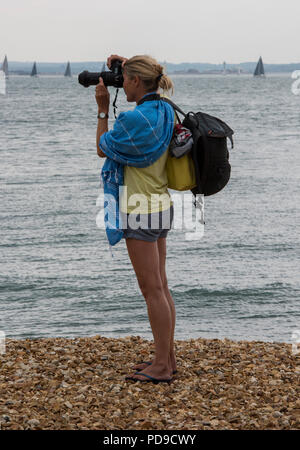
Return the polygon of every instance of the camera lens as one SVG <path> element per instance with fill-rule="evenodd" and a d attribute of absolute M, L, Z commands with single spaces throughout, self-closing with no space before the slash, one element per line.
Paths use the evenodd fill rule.
<path fill-rule="evenodd" d="M 84 71 L 78 75 L 78 79 L 79 83 L 85 87 L 88 87 L 92 85 L 97 85 L 99 82 L 99 77 L 102 77 L 105 86 L 112 86 L 118 88 L 123 87 L 123 81 L 124 81 L 122 73 L 122 62 L 116 59 L 111 65 L 111 71 L 97 72 L 92 72 Z"/>

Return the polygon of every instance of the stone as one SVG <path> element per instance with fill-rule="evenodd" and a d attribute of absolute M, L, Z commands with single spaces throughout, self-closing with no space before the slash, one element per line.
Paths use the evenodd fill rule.
<path fill-rule="evenodd" d="M 29 426 L 35 427 L 39 425 L 40 423 L 40 421 L 36 419 L 30 419 L 32 420 L 28 420 L 28 422 L 27 422 Z"/>
<path fill-rule="evenodd" d="M 154 343 L 140 337 L 108 338 L 98 335 L 73 339 L 59 338 L 16 340 L 8 338 L 6 355 L 0 355 L 0 401 L 1 405 L 0 428 L 13 430 L 33 428 L 54 430 L 67 429 L 101 429 L 112 430 L 149 429 L 153 430 L 170 429 L 174 430 L 205 429 L 300 429 L 299 412 L 300 402 L 297 390 L 299 375 L 295 358 L 290 351 L 288 343 L 250 342 L 199 338 L 185 341 L 175 341 L 176 356 L 178 371 L 170 385 L 163 383 L 156 384 L 125 381 L 125 376 L 133 373 L 132 366 L 142 360 L 152 360 L 154 356 Z"/>

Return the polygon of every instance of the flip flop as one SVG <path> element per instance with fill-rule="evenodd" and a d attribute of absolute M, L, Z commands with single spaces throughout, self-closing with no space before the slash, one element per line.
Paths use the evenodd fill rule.
<path fill-rule="evenodd" d="M 148 380 L 142 380 L 135 378 L 131 376 L 127 376 L 126 375 L 125 380 L 130 380 L 144 382 L 152 382 L 156 384 L 160 382 L 164 382 L 171 383 L 173 380 L 173 378 L 169 379 L 158 379 L 151 376 L 138 371 L 133 375 L 142 375 L 150 379 Z"/>
<path fill-rule="evenodd" d="M 145 364 L 150 365 L 153 363 L 149 361 L 143 361 L 141 362 L 136 364 Z M 177 370 L 175 370 L 174 369 L 173 374 L 176 374 L 177 372 Z"/>

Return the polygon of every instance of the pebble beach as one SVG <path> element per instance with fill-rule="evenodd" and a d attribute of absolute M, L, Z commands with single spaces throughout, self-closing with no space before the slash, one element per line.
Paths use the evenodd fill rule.
<path fill-rule="evenodd" d="M 300 353 L 292 352 L 292 344 L 207 339 L 199 338 L 175 342 L 178 371 L 171 383 L 159 383 L 126 381 L 125 376 L 134 372 L 132 366 L 142 361 L 152 360 L 154 352 L 154 343 L 137 336 L 127 336 L 123 338 L 109 338 L 98 335 L 92 337 L 74 338 L 47 338 L 18 340 L 6 339 L 6 352 L 0 355 L 0 429 L 5 430 L 155 430 L 205 430 L 228 429 L 233 430 L 252 429 L 300 429 L 299 367 Z"/>

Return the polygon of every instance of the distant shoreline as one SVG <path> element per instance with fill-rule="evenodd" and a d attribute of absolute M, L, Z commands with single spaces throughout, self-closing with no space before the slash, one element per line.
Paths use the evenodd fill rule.
<path fill-rule="evenodd" d="M 165 61 L 161 63 L 165 68 L 166 72 L 171 75 L 202 75 L 211 74 L 224 75 L 224 71 L 229 75 L 238 74 L 242 75 L 247 74 L 253 74 L 257 63 L 255 62 L 246 62 L 235 64 L 224 63 L 222 64 L 200 63 L 169 63 Z M 95 61 L 81 62 L 70 62 L 70 66 L 72 75 L 78 74 L 84 70 L 92 72 L 102 72 L 104 61 L 95 62 Z M 47 75 L 54 74 L 64 74 L 67 66 L 67 62 L 63 63 L 49 63 L 36 61 L 36 65 L 38 74 L 43 74 Z M 291 73 L 296 70 L 300 70 L 300 63 L 282 64 L 269 64 L 264 62 L 264 65 L 266 74 L 277 73 Z M 32 73 L 33 62 L 8 61 L 8 70 L 10 74 L 28 75 Z"/>
<path fill-rule="evenodd" d="M 180 72 L 181 73 L 175 72 L 168 72 L 168 75 L 172 77 L 176 76 L 197 77 L 214 76 L 227 78 L 225 77 L 238 77 L 236 78 L 243 77 L 253 77 L 253 74 L 250 72 L 244 72 L 239 74 L 237 73 L 227 73 L 227 74 L 211 72 L 188 73 Z M 64 77 L 64 73 L 48 73 L 44 72 L 39 74 L 34 78 L 43 77 Z M 266 77 L 285 76 L 290 77 L 292 72 L 274 72 L 266 73 Z M 28 77 L 32 74 L 28 73 L 20 73 L 16 72 L 9 72 L 9 77 Z M 71 77 L 67 78 L 77 78 L 80 72 L 76 73 L 72 73 Z"/>

